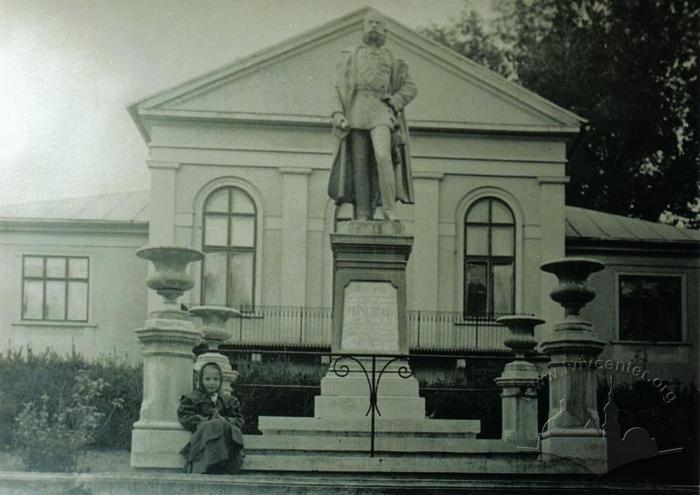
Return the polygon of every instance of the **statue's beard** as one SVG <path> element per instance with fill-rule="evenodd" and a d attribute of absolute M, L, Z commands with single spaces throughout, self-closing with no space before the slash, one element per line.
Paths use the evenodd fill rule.
<path fill-rule="evenodd" d="M 363 33 L 362 39 L 365 44 L 373 46 L 380 47 L 385 43 L 386 38 L 385 34 L 381 33 L 382 32 L 372 30 L 368 32 Z"/>

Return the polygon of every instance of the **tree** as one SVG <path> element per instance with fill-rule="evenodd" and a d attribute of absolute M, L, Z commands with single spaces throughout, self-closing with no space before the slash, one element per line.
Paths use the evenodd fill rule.
<path fill-rule="evenodd" d="M 699 32 L 700 10 L 691 0 L 502 0 L 496 5 L 497 15 L 489 27 L 468 7 L 457 21 L 447 26 L 424 30 L 427 35 L 587 119 L 589 123 L 578 143 L 570 149 L 567 172 L 571 179 L 567 189 L 567 204 L 656 221 L 661 217 L 697 227 L 700 222 L 698 184 L 700 166 L 699 121 L 699 95 L 696 52 L 700 42 Z"/>

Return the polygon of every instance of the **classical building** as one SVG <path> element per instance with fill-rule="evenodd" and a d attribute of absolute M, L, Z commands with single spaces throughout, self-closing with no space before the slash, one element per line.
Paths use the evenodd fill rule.
<path fill-rule="evenodd" d="M 118 353 L 139 359 L 139 345 L 133 331 L 143 323 L 151 300 L 144 285 L 148 265 L 133 254 L 145 244 L 194 247 L 205 252 L 205 261 L 192 265 L 196 286 L 181 299 L 184 304 L 225 305 L 243 310 L 243 318 L 233 321 L 233 345 L 254 348 L 327 348 L 330 344 L 332 268 L 329 234 L 351 214 L 347 206 L 336 207 L 325 193 L 336 142 L 330 131 L 335 65 L 340 50 L 358 43 L 364 9 L 129 106 L 129 110 L 149 149 L 150 191 L 0 207 L 0 265 L 4 268 L 0 286 L 0 348 L 49 347 L 61 352 L 74 348 L 88 355 Z M 505 328 L 493 322 L 496 316 L 517 313 L 534 314 L 548 321 L 535 334 L 539 340 L 564 313 L 548 296 L 557 280 L 539 269 L 542 263 L 567 256 L 590 256 L 606 263 L 607 268 L 589 279 L 599 295 L 583 312 L 608 343 L 601 359 L 641 362 L 651 376 L 688 382 L 697 379 L 700 266 L 700 233 L 565 205 L 567 146 L 577 139 L 583 119 L 390 20 L 387 46 L 407 63 L 420 93 L 407 110 L 412 142 L 415 205 L 399 205 L 398 216 L 415 239 L 406 277 L 410 348 L 415 352 L 452 353 L 459 360 L 472 354 L 504 352 Z"/>

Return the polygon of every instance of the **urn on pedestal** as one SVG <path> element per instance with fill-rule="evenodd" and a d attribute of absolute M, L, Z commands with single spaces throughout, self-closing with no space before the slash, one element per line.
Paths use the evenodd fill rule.
<path fill-rule="evenodd" d="M 222 386 L 222 393 L 231 394 L 231 389 L 232 383 L 236 381 L 237 373 L 232 368 L 229 359 L 218 351 L 220 345 L 225 341 L 231 337 L 231 333 L 227 326 L 227 320 L 234 318 L 240 318 L 241 312 L 231 308 L 219 306 L 196 306 L 189 309 L 190 314 L 201 319 L 202 323 L 201 330 L 207 343 L 208 348 L 207 352 L 200 354 L 197 358 L 195 365 L 195 370 L 198 374 L 202 366 L 207 363 L 214 362 L 221 368 L 223 381 Z"/>
<path fill-rule="evenodd" d="M 541 345 L 543 353 L 550 357 L 549 370 L 550 383 L 549 392 L 550 418 L 542 435 L 542 453 L 554 456 L 576 459 L 594 471 L 603 471 L 608 467 L 604 433 L 600 427 L 597 409 L 597 379 L 594 369 L 590 365 L 604 349 L 605 343 L 594 331 L 591 323 L 580 317 L 580 309 L 595 297 L 595 292 L 585 284 L 590 275 L 603 269 L 604 265 L 597 260 L 582 258 L 568 258 L 543 264 L 541 270 L 557 275 L 560 284 L 550 293 L 552 298 L 565 308 L 565 319 L 555 324 L 553 332 Z"/>
<path fill-rule="evenodd" d="M 177 468 L 182 466 L 183 460 L 179 452 L 189 439 L 189 433 L 182 428 L 177 419 L 176 410 L 179 398 L 192 390 L 192 367 L 194 360 L 193 347 L 202 341 L 204 335 L 190 322 L 188 313 L 179 309 L 177 299 L 193 286 L 193 280 L 186 270 L 187 264 L 203 259 L 203 253 L 193 249 L 170 246 L 144 247 L 136 255 L 152 262 L 155 270 L 147 279 L 147 286 L 163 297 L 163 308 L 150 313 L 143 328 L 135 331 L 143 346 L 143 397 L 139 419 L 133 426 L 132 437 L 131 466 L 139 468 Z"/>
<path fill-rule="evenodd" d="M 523 445 L 533 444 L 537 442 L 538 433 L 537 420 L 537 392 L 536 387 L 539 376 L 534 364 L 526 360 L 526 355 L 531 352 L 537 344 L 534 335 L 534 327 L 543 323 L 544 320 L 528 315 L 514 315 L 497 318 L 497 322 L 509 328 L 511 334 L 503 343 L 515 352 L 515 360 L 507 364 L 502 375 L 494 380 L 501 390 L 502 404 L 502 439 L 506 441 L 513 441 Z"/>

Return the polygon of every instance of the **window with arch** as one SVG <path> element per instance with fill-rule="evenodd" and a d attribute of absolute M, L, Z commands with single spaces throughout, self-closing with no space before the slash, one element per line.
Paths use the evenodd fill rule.
<path fill-rule="evenodd" d="M 466 317 L 482 317 L 493 318 L 506 314 L 512 314 L 515 310 L 515 223 L 512 211 L 503 201 L 495 198 L 484 198 L 472 204 L 466 212 L 464 226 L 464 313 Z"/>
<path fill-rule="evenodd" d="M 243 310 L 250 309 L 255 305 L 255 262 L 256 240 L 256 207 L 250 196 L 240 188 L 228 186 L 214 190 L 205 200 L 203 210 L 203 222 L 202 249 L 205 254 L 202 272 L 202 290 L 201 294 L 202 304 L 226 306 Z"/>

